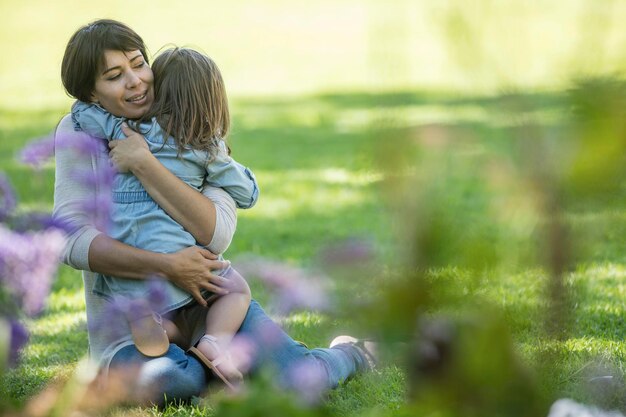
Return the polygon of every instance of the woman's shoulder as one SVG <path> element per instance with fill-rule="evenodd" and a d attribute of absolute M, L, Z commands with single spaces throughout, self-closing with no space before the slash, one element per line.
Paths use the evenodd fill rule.
<path fill-rule="evenodd" d="M 57 126 L 56 129 L 57 132 L 66 132 L 64 131 L 73 132 L 74 130 L 73 123 L 71 115 L 71 113 L 67 113 L 62 117 Z"/>
<path fill-rule="evenodd" d="M 75 125 L 70 112 L 61 118 L 54 131 L 55 153 L 57 160 L 60 154 L 66 154 L 66 158 L 70 158 L 69 160 L 76 157 L 76 152 L 93 156 L 100 154 L 108 156 L 107 147 L 104 141 L 93 137 L 83 131 L 75 129 Z"/>
<path fill-rule="evenodd" d="M 68 114 L 64 115 L 57 125 L 54 133 L 57 141 L 62 140 L 80 140 L 84 137 L 90 137 L 86 133 L 80 130 L 77 130 L 71 113 L 66 113 Z"/>

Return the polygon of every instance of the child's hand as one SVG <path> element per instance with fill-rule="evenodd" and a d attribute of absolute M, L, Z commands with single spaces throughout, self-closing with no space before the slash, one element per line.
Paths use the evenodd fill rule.
<path fill-rule="evenodd" d="M 143 136 L 131 129 L 126 124 L 122 124 L 122 132 L 127 135 L 127 139 L 119 140 L 111 140 L 109 143 L 110 153 L 109 153 L 111 160 L 118 171 L 123 173 L 131 171 L 139 166 L 146 158 L 153 157 Z"/>

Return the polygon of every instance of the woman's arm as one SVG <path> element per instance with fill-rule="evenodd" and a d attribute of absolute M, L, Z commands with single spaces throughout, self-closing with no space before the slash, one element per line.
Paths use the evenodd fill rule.
<path fill-rule="evenodd" d="M 126 278 L 143 279 L 155 275 L 167 278 L 181 288 L 193 296 L 201 304 L 206 306 L 206 302 L 199 292 L 203 289 L 220 294 L 226 294 L 229 292 L 224 288 L 228 283 L 225 279 L 212 273 L 212 270 L 224 268 L 228 265 L 228 261 L 219 261 L 216 256 L 207 250 L 199 247 L 193 246 L 171 254 L 156 253 L 135 248 L 124 244 L 103 234 L 99 234 L 92 241 L 88 251 L 89 266 L 94 271 L 109 275 L 122 276 Z"/>
<path fill-rule="evenodd" d="M 211 270 L 224 268 L 228 263 L 215 260 L 215 256 L 202 248 L 192 247 L 173 254 L 159 254 L 131 247 L 108 237 L 94 227 L 92 218 L 85 210 L 86 202 L 95 201 L 96 193 L 94 185 L 84 181 L 85 176 L 93 175 L 98 165 L 108 163 L 108 156 L 105 149 L 90 156 L 76 152 L 71 144 L 84 144 L 94 140 L 83 133 L 74 131 L 70 117 L 66 116 L 60 123 L 55 134 L 55 154 L 56 166 L 55 170 L 54 217 L 69 228 L 67 243 L 63 256 L 63 262 L 77 269 L 88 270 L 106 274 L 142 279 L 152 274 L 162 275 L 194 296 L 201 304 L 205 304 L 198 291 L 203 288 L 223 293 L 219 288 L 224 282 L 222 278 L 211 273 Z"/>
<path fill-rule="evenodd" d="M 227 199 L 219 196 L 220 207 L 216 207 L 217 200 L 213 201 L 186 184 L 162 165 L 150 151 L 142 135 L 123 125 L 122 129 L 127 136 L 126 140 L 112 141 L 108 144 L 111 149 L 110 156 L 119 172 L 132 172 L 140 181 L 148 193 L 162 209 L 185 229 L 191 233 L 200 245 L 211 245 L 216 229 L 216 216 L 236 217 L 234 203 L 232 209 Z M 216 248 L 208 247 L 215 253 L 221 253 L 227 248 L 216 244 Z M 227 239 L 229 243 L 235 228 Z M 212 189 L 211 193 L 215 196 L 216 192 Z"/>

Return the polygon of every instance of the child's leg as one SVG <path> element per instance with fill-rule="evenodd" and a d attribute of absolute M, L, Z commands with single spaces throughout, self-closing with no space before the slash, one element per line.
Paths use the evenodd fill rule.
<path fill-rule="evenodd" d="M 185 346 L 186 341 L 184 340 L 183 336 L 178 327 L 173 321 L 162 317 L 162 325 L 167 334 L 168 338 L 170 342 L 178 345 L 179 346 Z"/>
<path fill-rule="evenodd" d="M 243 277 L 231 267 L 223 277 L 229 280 L 228 287 L 229 293 L 216 299 L 210 307 L 207 314 L 206 327 L 206 332 L 217 337 L 221 345 L 227 346 L 241 325 L 244 319 L 251 301 L 251 294 L 247 283 Z"/>
<path fill-rule="evenodd" d="M 224 277 L 229 280 L 229 294 L 218 297 L 209 308 L 206 319 L 206 335 L 211 337 L 201 339 L 197 348 L 211 361 L 218 360 L 217 367 L 229 381 L 237 383 L 242 380 L 242 376 L 230 359 L 228 351 L 231 340 L 241 325 L 244 319 L 251 301 L 251 294 L 246 281 L 234 269 L 230 268 Z"/>

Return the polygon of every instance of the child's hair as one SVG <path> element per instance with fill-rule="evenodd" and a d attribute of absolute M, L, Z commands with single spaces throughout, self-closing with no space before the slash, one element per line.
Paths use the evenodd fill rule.
<path fill-rule="evenodd" d="M 224 83 L 217 65 L 207 56 L 197 51 L 188 48 L 174 47 L 161 52 L 153 63 L 155 101 L 143 119 L 146 120 L 154 117 L 167 134 L 174 137 L 180 152 L 188 148 L 206 151 L 214 155 L 218 139 L 225 139 L 229 131 L 230 117 L 228 103 Z"/>

